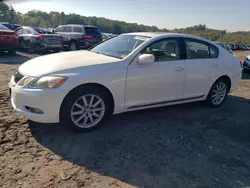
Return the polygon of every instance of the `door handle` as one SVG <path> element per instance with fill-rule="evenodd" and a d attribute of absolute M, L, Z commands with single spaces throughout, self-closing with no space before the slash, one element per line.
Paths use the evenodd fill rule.
<path fill-rule="evenodd" d="M 177 67 L 173 70 L 178 71 L 183 71 L 185 69 L 181 67 Z"/>
<path fill-rule="evenodd" d="M 218 63 L 216 64 L 212 64 L 212 67 L 218 67 Z"/>

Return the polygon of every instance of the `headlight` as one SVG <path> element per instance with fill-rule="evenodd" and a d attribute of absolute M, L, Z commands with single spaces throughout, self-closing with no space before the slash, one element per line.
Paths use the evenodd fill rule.
<path fill-rule="evenodd" d="M 24 86 L 28 84 L 36 78 L 30 77 L 24 77 L 18 84 L 18 86 Z"/>
<path fill-rule="evenodd" d="M 38 79 L 31 82 L 28 85 L 29 88 L 35 88 L 39 89 L 48 88 L 56 88 L 60 86 L 64 83 L 67 78 L 66 77 L 56 76 L 45 76 L 43 77 L 42 77 Z"/>

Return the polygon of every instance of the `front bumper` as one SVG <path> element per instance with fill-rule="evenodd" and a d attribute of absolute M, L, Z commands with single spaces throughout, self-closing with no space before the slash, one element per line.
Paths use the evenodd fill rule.
<path fill-rule="evenodd" d="M 62 90 L 58 88 L 52 89 L 30 89 L 24 88 L 17 86 L 13 86 L 12 81 L 11 83 L 10 81 L 9 86 L 11 93 L 11 103 L 14 109 L 16 110 L 25 116 L 29 119 L 36 122 L 45 123 L 58 123 L 59 121 L 60 108 L 63 100 L 67 93 L 67 91 Z M 41 110 L 44 114 L 40 114 L 32 112 L 26 107 L 35 108 Z"/>

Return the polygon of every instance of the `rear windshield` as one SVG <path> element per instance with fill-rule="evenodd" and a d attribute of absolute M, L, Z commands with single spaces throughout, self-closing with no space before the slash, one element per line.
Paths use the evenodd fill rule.
<path fill-rule="evenodd" d="M 98 28 L 90 27 L 85 27 L 86 34 L 95 35 L 101 35 L 101 34 Z"/>
<path fill-rule="evenodd" d="M 40 34 L 53 34 L 53 32 L 47 31 L 37 27 L 34 27 L 31 29 L 36 30 L 34 31 Z"/>
<path fill-rule="evenodd" d="M 10 30 L 10 29 L 1 24 L 0 25 L 0 29 L 3 30 Z"/>

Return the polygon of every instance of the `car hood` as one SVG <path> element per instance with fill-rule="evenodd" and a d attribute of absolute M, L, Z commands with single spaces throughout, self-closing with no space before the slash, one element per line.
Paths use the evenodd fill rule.
<path fill-rule="evenodd" d="M 69 69 L 74 70 L 78 68 L 80 68 L 93 65 L 104 64 L 115 62 L 119 61 L 119 59 L 88 51 L 76 51 L 72 52 L 65 52 L 54 54 L 41 56 L 27 61 L 19 67 L 19 72 L 25 75 L 30 76 L 38 77 L 47 74 L 60 73 L 60 71 L 64 72 Z"/>

